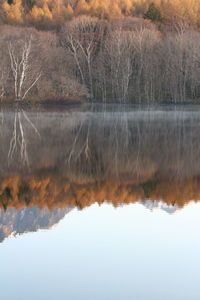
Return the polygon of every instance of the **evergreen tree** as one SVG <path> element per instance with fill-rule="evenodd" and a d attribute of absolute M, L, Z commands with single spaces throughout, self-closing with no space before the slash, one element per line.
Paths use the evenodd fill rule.
<path fill-rule="evenodd" d="M 147 11 L 144 15 L 145 20 L 146 19 L 150 19 L 150 20 L 155 22 L 159 22 L 163 21 L 163 18 L 160 10 L 156 5 L 155 3 L 151 3 L 149 6 L 149 7 Z"/>

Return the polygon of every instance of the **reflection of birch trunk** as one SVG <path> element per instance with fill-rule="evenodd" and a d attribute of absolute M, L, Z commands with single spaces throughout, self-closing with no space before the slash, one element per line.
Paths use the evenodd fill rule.
<path fill-rule="evenodd" d="M 23 123 L 23 119 L 25 119 L 39 137 L 40 135 L 37 129 L 27 115 L 24 110 L 22 110 L 15 113 L 13 130 L 8 153 L 8 163 L 10 164 L 12 160 L 13 162 L 14 156 L 19 154 L 20 159 L 23 165 L 25 165 L 29 166 L 30 164 L 28 155 L 27 146 L 28 141 L 25 134 L 25 126 Z"/>
<path fill-rule="evenodd" d="M 5 90 L 4 81 L 5 80 L 4 77 L 4 73 L 2 72 L 0 80 L 0 100 L 2 100 L 5 94 Z"/>
<path fill-rule="evenodd" d="M 4 113 L 2 109 L 1 110 L 0 117 L 0 122 L 2 126 L 4 122 Z"/>
<path fill-rule="evenodd" d="M 135 176 L 139 177 L 140 171 L 140 166 L 139 161 L 140 157 L 141 141 L 141 133 L 139 121 L 140 120 L 136 121 L 137 132 L 138 140 L 136 146 L 137 151 L 136 158 L 136 162 L 135 167 L 136 173 L 137 175 Z"/>
<path fill-rule="evenodd" d="M 79 127 L 78 131 L 74 139 L 71 150 L 67 159 L 65 160 L 69 163 L 70 163 L 75 151 L 76 144 L 80 135 L 83 124 L 83 123 L 82 121 Z"/>
<path fill-rule="evenodd" d="M 70 152 L 66 161 L 69 163 L 70 163 L 73 157 L 74 161 L 77 161 L 81 155 L 81 154 L 85 153 L 84 154 L 87 160 L 90 158 L 90 150 L 89 141 L 90 133 L 91 121 L 90 119 L 88 124 L 85 124 L 87 127 L 86 137 L 84 142 L 82 146 L 78 147 L 76 147 L 79 140 L 79 137 L 81 137 L 81 130 L 83 129 L 85 133 L 84 122 L 80 122 L 82 123 L 80 124 L 76 135 L 75 136 L 74 141 L 71 148 Z M 75 150 L 77 149 L 81 149 L 79 151 Z"/>
<path fill-rule="evenodd" d="M 114 157 L 115 165 L 116 175 L 118 178 L 119 172 L 119 167 L 118 169 L 119 160 L 118 153 L 119 153 L 118 149 L 119 151 L 119 147 L 118 134 L 117 125 L 115 122 L 114 128 L 115 144 L 115 148 Z"/>

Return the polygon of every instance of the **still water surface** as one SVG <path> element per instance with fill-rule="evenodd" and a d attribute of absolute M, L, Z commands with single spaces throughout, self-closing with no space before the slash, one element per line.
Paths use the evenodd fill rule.
<path fill-rule="evenodd" d="M 64 110 L 56 109 L 30 109 L 1 110 L 0 115 L 0 237 L 0 257 L 1 266 L 0 281 L 2 300 L 86 299 L 141 300 L 200 300 L 199 280 L 200 276 L 200 238 L 200 144 L 200 111 L 198 106 L 172 107 L 159 107 L 99 106 L 95 106 Z"/>

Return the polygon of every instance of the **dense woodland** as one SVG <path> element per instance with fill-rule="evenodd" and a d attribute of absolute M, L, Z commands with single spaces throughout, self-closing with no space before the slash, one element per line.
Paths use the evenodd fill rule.
<path fill-rule="evenodd" d="M 80 0 L 76 1 L 60 0 L 0 0 L 0 100 L 14 100 L 77 99 L 87 99 L 106 102 L 110 101 L 146 103 L 159 102 L 181 102 L 200 99 L 200 20 L 199 16 L 200 8 L 200 2 L 193 0 L 158 0 L 153 2 L 138 0 L 120 0 L 116 1 L 108 0 Z"/>
<path fill-rule="evenodd" d="M 0 0 L 1 14 L 1 20 L 5 23 L 32 25 L 45 28 L 57 26 L 61 25 L 74 17 L 82 15 L 87 15 L 101 19 L 109 20 L 115 18 L 128 17 L 143 17 L 152 3 L 152 0 Z M 174 21 L 178 19 L 185 20 L 195 26 L 199 26 L 200 24 L 199 14 L 200 10 L 200 3 L 196 0 L 154 0 L 153 2 L 160 11 L 163 20 Z"/>

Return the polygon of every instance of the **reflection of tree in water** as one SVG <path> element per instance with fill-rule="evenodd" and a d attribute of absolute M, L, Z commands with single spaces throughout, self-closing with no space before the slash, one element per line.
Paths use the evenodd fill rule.
<path fill-rule="evenodd" d="M 26 124 L 23 122 L 27 122 L 38 136 L 40 137 L 40 135 L 37 129 L 28 116 L 26 112 L 22 109 L 15 111 L 14 119 L 14 123 L 12 135 L 10 142 L 9 150 L 8 155 L 8 160 L 9 164 L 14 158 L 16 154 L 17 157 L 19 155 L 22 164 L 25 165 L 29 166 L 29 159 L 27 149 L 27 143 L 28 139 L 25 134 Z"/>
<path fill-rule="evenodd" d="M 77 112 L 79 111 L 63 112 L 41 112 L 29 114 L 23 110 L 16 112 L 9 117 L 5 113 L 5 118 L 7 126 L 3 126 L 3 131 L 0 137 L 2 145 L 9 145 L 1 149 L 0 162 L 2 167 L 0 171 L 0 196 L 2 208 L 31 206 L 35 205 L 53 207 L 75 206 L 82 208 L 96 202 L 100 204 L 106 200 L 116 205 L 151 199 L 156 201 L 162 199 L 165 203 L 182 207 L 191 200 L 198 200 L 200 196 L 200 183 L 199 179 L 200 171 L 200 118 L 198 113 L 179 111 L 147 111 L 120 109 L 121 111 L 96 110 Z M 5 163 L 5 157 L 9 157 L 9 167 Z M 5 192 L 7 187 L 10 192 L 9 198 Z"/>
<path fill-rule="evenodd" d="M 74 141 L 71 148 L 67 153 L 68 172 L 80 178 L 81 174 L 83 178 L 96 177 L 106 179 L 115 179 L 134 182 L 139 181 L 153 180 L 153 177 L 158 177 L 164 175 L 173 179 L 180 180 L 184 177 L 190 177 L 199 173 L 199 165 L 196 163 L 199 161 L 200 149 L 198 127 L 195 128 L 196 121 L 192 117 L 180 112 L 164 113 L 153 117 L 151 113 L 126 113 L 104 114 L 98 117 L 94 115 L 85 120 L 74 128 Z"/>
<path fill-rule="evenodd" d="M 55 175 L 51 175 L 35 177 L 8 177 L 0 181 L 0 208 L 4 210 L 11 208 L 19 209 L 27 207 L 32 207 L 36 206 L 40 208 L 48 207 L 49 209 L 69 207 L 76 207 L 82 209 L 95 203 L 101 204 L 106 203 L 110 203 L 116 206 L 139 202 L 144 202 L 149 199 L 155 203 L 162 200 L 165 204 L 179 207 L 183 207 L 191 201 L 199 201 L 200 197 L 200 179 L 196 178 L 190 180 L 186 180 L 182 182 L 176 182 L 164 180 L 158 180 L 154 182 L 148 181 L 144 183 L 136 184 L 114 181 L 100 181 L 84 183 L 79 183 L 71 182 L 68 178 L 59 177 L 56 173 Z"/>

